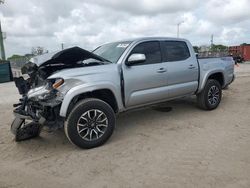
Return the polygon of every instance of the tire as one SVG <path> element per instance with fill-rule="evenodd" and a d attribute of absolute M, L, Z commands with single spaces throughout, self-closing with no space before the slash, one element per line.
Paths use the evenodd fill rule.
<path fill-rule="evenodd" d="M 222 89 L 220 84 L 217 80 L 211 79 L 209 79 L 206 84 L 202 92 L 197 95 L 197 99 L 198 105 L 201 109 L 208 110 L 213 110 L 217 108 L 220 103 L 222 95 Z"/>
<path fill-rule="evenodd" d="M 110 105 L 103 101 L 98 99 L 92 98 L 88 98 L 90 99 L 85 99 L 77 103 L 76 105 L 70 113 L 64 127 L 65 133 L 70 142 L 77 146 L 81 148 L 88 149 L 92 148 L 97 147 L 103 144 L 109 139 L 112 134 L 115 127 L 116 117 L 115 119 L 115 114 L 113 110 Z"/>

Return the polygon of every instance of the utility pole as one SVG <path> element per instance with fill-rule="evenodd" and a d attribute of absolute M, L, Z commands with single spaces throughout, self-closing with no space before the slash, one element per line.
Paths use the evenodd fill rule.
<path fill-rule="evenodd" d="M 65 49 L 64 48 L 64 44 L 62 42 L 61 44 L 61 50 Z"/>
<path fill-rule="evenodd" d="M 1 54 L 1 58 L 2 60 L 6 60 L 5 53 L 4 45 L 3 40 L 4 40 L 3 33 L 1 27 L 1 20 L 0 23 L 0 44 Z M 3 4 L 4 2 L 4 0 L 0 0 L 0 4 Z"/>
<path fill-rule="evenodd" d="M 214 47 L 213 46 L 214 36 L 212 33 L 211 38 L 211 44 L 210 48 Z"/>
<path fill-rule="evenodd" d="M 1 29 L 1 20 L 0 23 L 0 44 L 1 54 L 1 58 L 2 60 L 6 60 L 5 56 L 5 52 L 3 40 L 4 40 L 3 33 Z"/>
<path fill-rule="evenodd" d="M 179 38 L 180 33 L 180 29 L 179 28 L 182 23 L 184 23 L 184 21 L 180 21 L 182 22 L 177 23 L 177 38 Z"/>

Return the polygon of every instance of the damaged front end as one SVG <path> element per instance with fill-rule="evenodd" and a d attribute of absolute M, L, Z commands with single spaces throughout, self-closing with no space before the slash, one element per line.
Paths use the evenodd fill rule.
<path fill-rule="evenodd" d="M 65 83 L 63 78 L 50 78 L 54 73 L 64 69 L 68 69 L 103 64 L 106 60 L 90 52 L 78 47 L 73 47 L 56 53 L 39 56 L 33 58 L 21 68 L 22 75 L 28 75 L 28 79 L 22 78 L 24 77 L 14 78 L 14 80 L 19 92 L 22 96 L 18 103 L 13 105 L 15 107 L 14 112 L 15 118 L 11 126 L 12 133 L 16 136 L 16 141 L 24 140 L 39 135 L 41 129 L 45 124 L 50 130 L 54 130 L 63 127 L 64 119 L 59 116 L 60 107 L 65 93 L 66 93 L 65 88 L 70 89 L 70 86 L 64 88 L 64 91 L 59 90 Z M 82 63 L 89 59 L 92 59 L 91 64 Z"/>
<path fill-rule="evenodd" d="M 12 105 L 15 107 L 14 111 L 15 119 L 12 124 L 11 129 L 12 133 L 16 134 L 16 140 L 18 141 L 30 138 L 38 135 L 43 125 L 47 126 L 51 129 L 55 129 L 63 127 L 63 119 L 59 115 L 60 106 L 63 99 L 62 94 L 56 89 L 59 87 L 65 82 L 62 78 L 54 79 L 47 79 L 40 83 L 41 85 L 37 87 L 30 78 L 26 80 L 22 77 L 18 77 L 20 78 L 15 78 L 15 83 L 22 97 L 19 101 L 19 103 Z M 31 86 L 34 85 L 35 87 Z"/>

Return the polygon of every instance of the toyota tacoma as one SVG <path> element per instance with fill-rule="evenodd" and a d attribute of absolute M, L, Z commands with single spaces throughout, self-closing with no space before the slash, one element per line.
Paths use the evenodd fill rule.
<path fill-rule="evenodd" d="M 106 142 L 112 134 L 116 124 L 116 115 L 127 110 L 163 102 L 196 94 L 198 106 L 205 110 L 212 110 L 217 108 L 220 103 L 222 95 L 222 89 L 228 86 L 234 79 L 234 62 L 232 57 L 208 58 L 198 59 L 189 40 L 175 38 L 160 38 L 153 37 L 128 40 L 104 44 L 91 52 L 78 47 L 73 47 L 54 53 L 50 53 L 35 57 L 25 64 L 21 69 L 23 75 L 27 74 L 28 78 L 19 77 L 15 79 L 15 83 L 22 97 L 18 103 L 13 105 L 15 118 L 10 129 L 15 136 L 16 142 L 37 136 L 45 125 L 51 130 L 63 128 L 69 141 L 81 148 L 91 148 L 99 146 Z"/>

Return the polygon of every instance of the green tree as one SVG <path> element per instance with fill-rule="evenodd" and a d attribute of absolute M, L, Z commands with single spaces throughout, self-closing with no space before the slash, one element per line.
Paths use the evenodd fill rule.
<path fill-rule="evenodd" d="M 197 53 L 199 52 L 199 47 L 197 46 L 193 46 L 193 48 L 196 54 Z"/>
<path fill-rule="evenodd" d="M 12 60 L 20 58 L 24 57 L 23 56 L 15 54 L 13 54 L 10 58 L 9 56 L 7 60 Z"/>
<path fill-rule="evenodd" d="M 224 45 L 220 44 L 216 45 L 217 44 L 213 44 L 211 47 L 211 51 L 215 52 L 215 51 L 219 52 L 220 51 L 224 51 L 228 49 L 228 47 Z"/>

